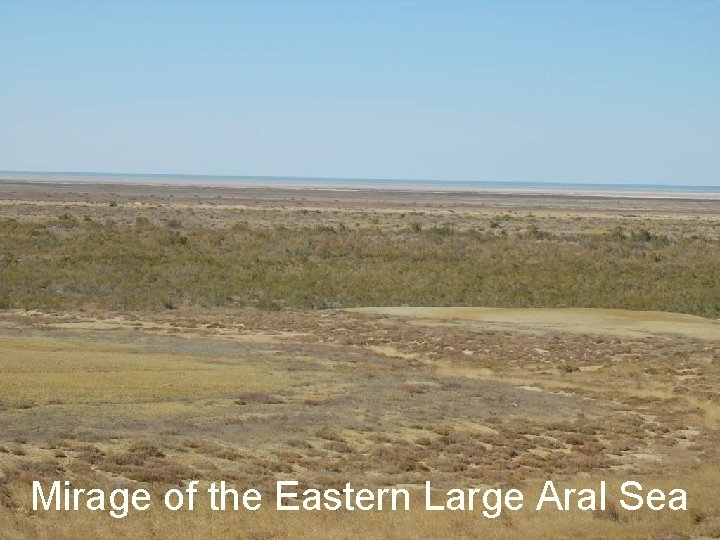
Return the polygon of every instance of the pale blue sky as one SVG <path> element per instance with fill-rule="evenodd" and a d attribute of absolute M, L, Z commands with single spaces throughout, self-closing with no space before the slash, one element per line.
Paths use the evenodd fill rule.
<path fill-rule="evenodd" d="M 307 2 L 0 1 L 0 170 L 88 171 L 479 180 L 701 184 L 720 185 L 720 0 L 588 1 Z"/>

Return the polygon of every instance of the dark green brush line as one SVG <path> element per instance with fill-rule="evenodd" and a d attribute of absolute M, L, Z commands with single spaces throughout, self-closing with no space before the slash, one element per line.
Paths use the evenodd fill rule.
<path fill-rule="evenodd" d="M 66 309 L 159 310 L 181 306 L 255 306 L 269 309 L 409 305 L 416 306 L 595 307 L 678 312 L 720 318 L 720 242 L 693 237 L 670 240 L 649 231 L 612 229 L 601 234 L 554 235 L 535 228 L 517 234 L 501 234 L 496 231 L 456 231 L 449 227 L 404 230 L 308 228 L 255 229 L 248 226 L 225 230 L 144 223 L 123 227 L 108 223 L 76 221 L 63 216 L 58 221 L 39 225 L 8 220 L 0 221 L 0 308 Z"/>

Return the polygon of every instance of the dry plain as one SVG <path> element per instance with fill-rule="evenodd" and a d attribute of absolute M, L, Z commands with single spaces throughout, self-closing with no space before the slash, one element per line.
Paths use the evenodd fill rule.
<path fill-rule="evenodd" d="M 6 181 L 0 184 L 0 518 L 4 538 L 120 537 L 356 538 L 358 529 L 368 538 L 515 538 L 711 538 L 720 536 L 720 404 L 717 390 L 720 374 L 720 216 L 714 200 L 511 194 L 30 183 Z M 195 479 L 270 490 L 277 479 L 296 479 L 310 486 L 403 486 L 418 490 L 427 479 L 436 487 L 515 486 L 532 492 L 547 478 L 575 487 L 635 479 L 650 487 L 687 489 L 687 512 L 624 512 L 613 495 L 607 512 L 516 512 L 491 521 L 475 513 L 378 512 L 260 513 L 164 512 L 158 509 L 116 520 L 105 514 L 32 512 L 29 486 L 32 480 L 70 479 L 79 485 L 144 486 L 155 492 Z"/>

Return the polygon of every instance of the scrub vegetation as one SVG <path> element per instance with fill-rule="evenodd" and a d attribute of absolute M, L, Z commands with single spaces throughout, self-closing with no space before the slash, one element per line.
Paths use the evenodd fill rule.
<path fill-rule="evenodd" d="M 490 218 L 489 225 L 463 226 L 450 221 L 428 226 L 416 221 L 400 228 L 393 214 L 374 225 L 371 213 L 356 216 L 358 225 L 352 226 L 327 215 L 311 226 L 303 222 L 270 225 L 226 218 L 221 226 L 187 222 L 183 216 L 161 220 L 139 214 L 134 208 L 109 208 L 101 218 L 84 219 L 64 211 L 56 217 L 28 220 L 0 219 L 0 305 L 6 308 L 51 309 L 159 310 L 183 306 L 214 307 L 306 308 L 315 309 L 366 306 L 387 306 L 594 307 L 668 311 L 720 318 L 720 239 L 684 231 L 679 236 L 656 225 L 655 229 L 616 226 L 603 230 L 583 231 L 575 223 L 574 230 L 554 231 L 542 228 L 533 219 L 521 217 Z"/>

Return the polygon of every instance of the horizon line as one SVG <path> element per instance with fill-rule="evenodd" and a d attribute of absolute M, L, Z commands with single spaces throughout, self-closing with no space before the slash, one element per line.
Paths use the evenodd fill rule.
<path fill-rule="evenodd" d="M 177 173 L 165 172 L 161 173 L 139 172 L 83 171 L 24 170 L 16 169 L 0 169 L 0 175 L 16 174 L 21 175 L 54 175 L 70 177 L 75 176 L 111 176 L 133 178 L 149 177 L 170 178 L 198 178 L 228 180 L 274 180 L 307 181 L 326 181 L 388 183 L 397 182 L 409 183 L 414 182 L 426 184 L 501 184 L 506 186 L 510 184 L 529 186 L 565 185 L 572 186 L 584 186 L 649 187 L 658 187 L 662 186 L 680 188 L 720 188 L 720 183 L 712 184 L 680 184 L 663 181 L 603 182 L 592 181 L 504 180 L 446 179 L 416 178 L 396 178 L 339 176 L 277 175 L 270 175 L 264 174 L 256 175 L 193 173 Z"/>

